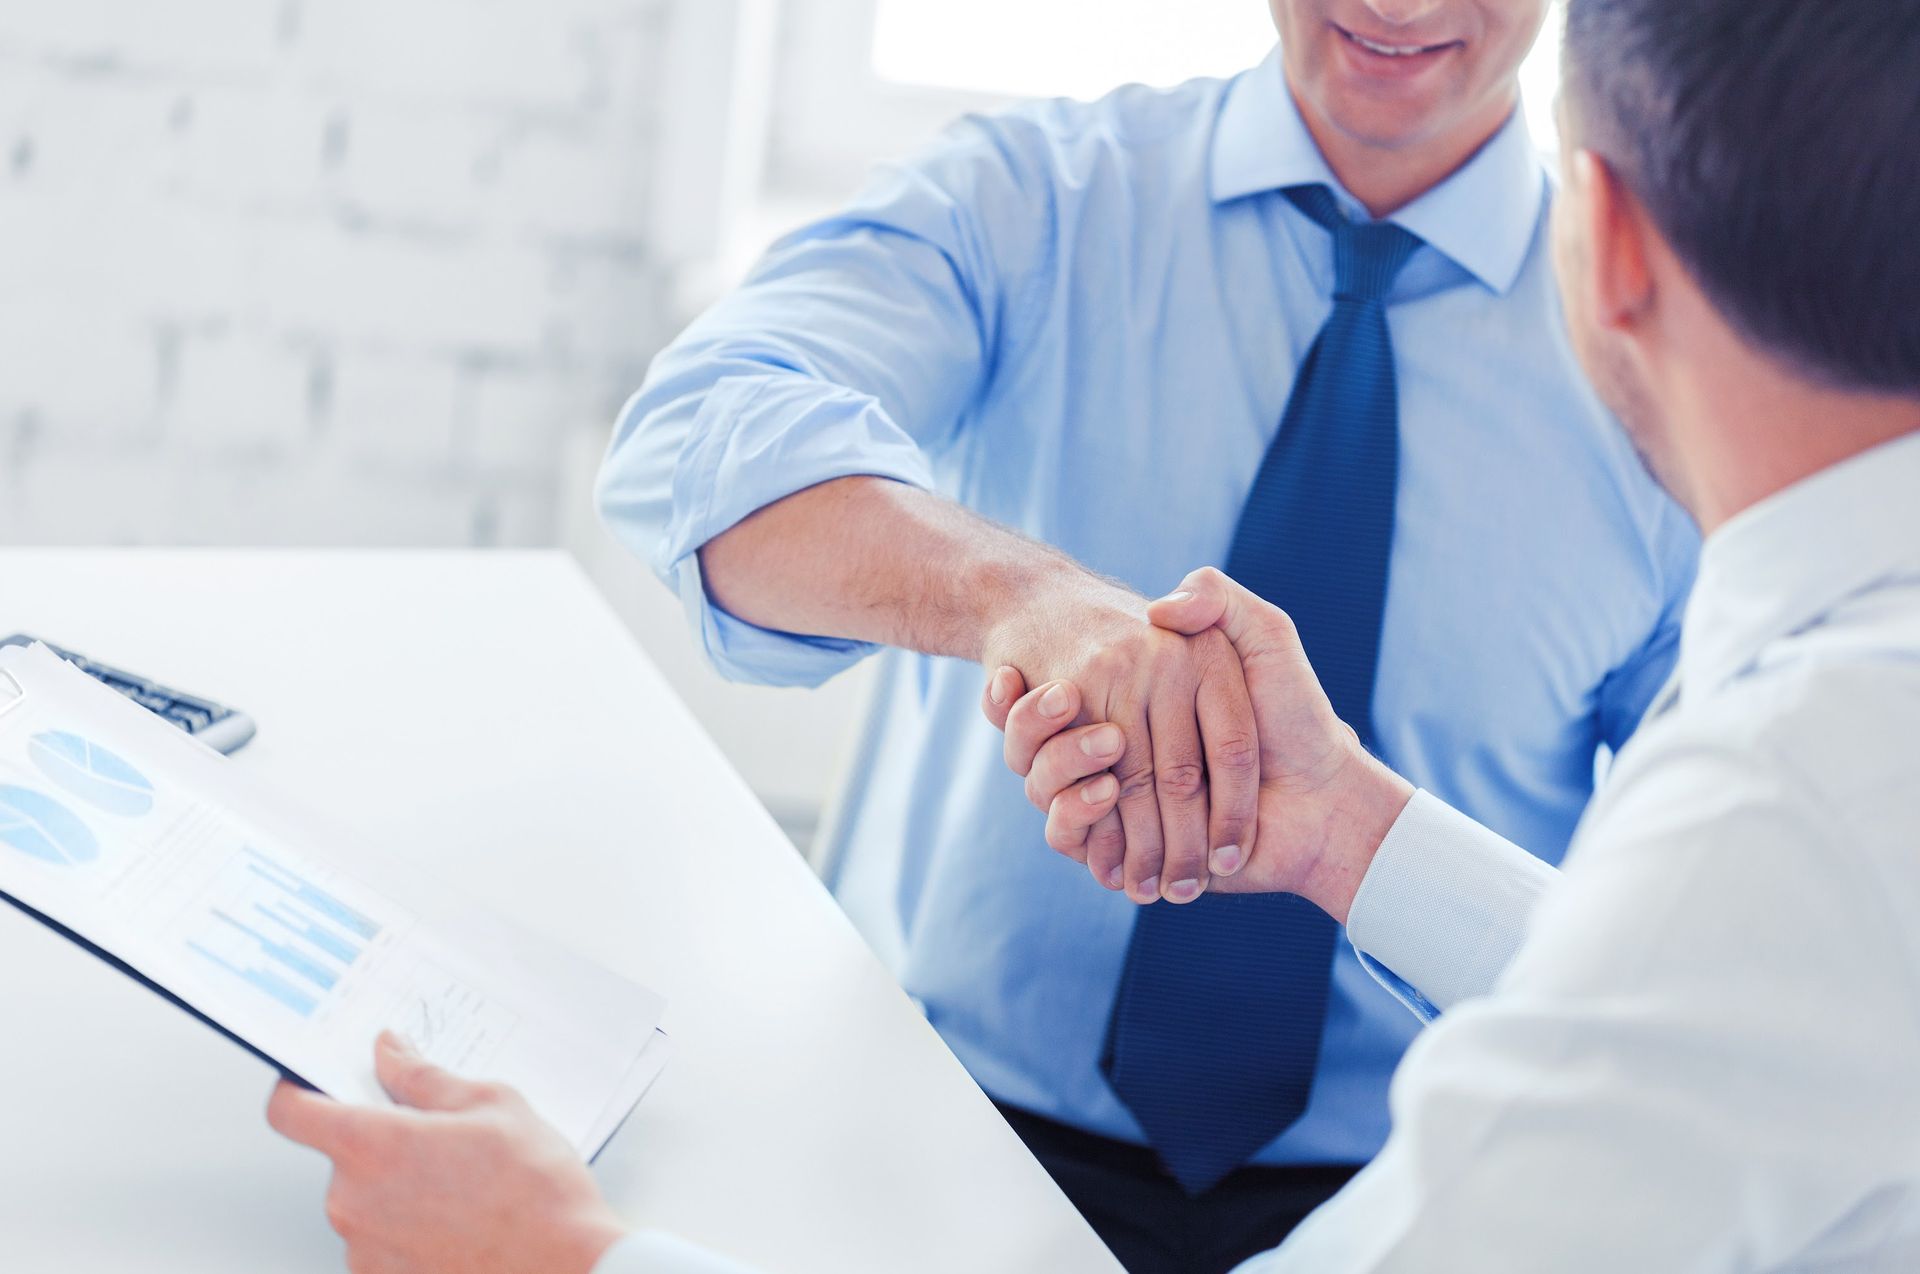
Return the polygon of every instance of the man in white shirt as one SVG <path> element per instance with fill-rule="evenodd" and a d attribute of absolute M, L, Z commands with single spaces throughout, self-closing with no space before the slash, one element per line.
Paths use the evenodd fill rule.
<path fill-rule="evenodd" d="M 1813 3 L 1794 0 L 1571 0 L 1564 127 L 1571 145 L 1556 246 L 1576 347 L 1652 469 L 1707 533 L 1675 678 L 1619 756 L 1559 873 L 1408 785 L 1360 748 L 1318 694 L 1287 617 L 1214 571 L 1198 572 L 1151 614 L 1179 632 L 1220 624 L 1240 649 L 1258 718 L 1263 772 L 1259 850 L 1227 889 L 1299 892 L 1345 922 L 1360 954 L 1422 1013 L 1439 1016 L 1395 1074 L 1392 1134 L 1382 1156 L 1253 1271 L 1920 1270 L 1920 661 L 1920 248 L 1912 239 L 1920 198 L 1904 136 L 1920 125 L 1920 4 Z M 1009 758 L 1049 814 L 1049 843 L 1071 855 L 1112 800 L 1105 725 L 1063 732 L 1038 717 L 1039 687 L 1009 720 Z"/>
<path fill-rule="evenodd" d="M 1257 714 L 1263 771 L 1257 851 L 1221 889 L 1296 891 L 1340 918 L 1381 977 L 1438 1022 L 1419 1039 L 1394 1081 L 1392 1136 L 1383 1155 L 1251 1272 L 1909 1270 L 1920 1268 L 1920 749 L 1920 306 L 1920 185 L 1909 169 L 1920 112 L 1920 0 L 1568 0 L 1567 188 L 1557 208 L 1559 263 L 1578 349 L 1651 467 L 1709 535 L 1674 683 L 1616 763 L 1560 874 L 1409 786 L 1363 750 L 1320 693 L 1286 617 L 1210 570 L 1155 606 L 1154 621 L 1187 633 L 1218 625 L 1240 650 Z M 732 1267 L 660 1236 L 626 1236 L 582 1169 L 510 1093 L 450 1078 L 388 1046 L 379 1069 L 407 1111 L 356 1110 L 283 1086 L 269 1111 L 278 1129 L 335 1157 L 329 1214 L 348 1239 L 353 1269 L 703 1274 Z M 1039 714 L 1044 685 L 1012 706 L 1007 751 L 1048 814 L 1049 843 L 1073 856 L 1113 800 L 1111 725 L 1065 730 Z M 1228 967 L 1216 979 L 1227 988 L 1262 971 Z"/>

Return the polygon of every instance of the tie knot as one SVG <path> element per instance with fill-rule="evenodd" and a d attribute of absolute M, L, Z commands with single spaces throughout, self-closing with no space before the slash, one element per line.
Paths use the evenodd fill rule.
<path fill-rule="evenodd" d="M 1390 222 L 1355 222 L 1345 215 L 1329 188 L 1318 184 L 1290 189 L 1286 194 L 1304 213 L 1331 233 L 1335 250 L 1335 299 L 1370 301 L 1383 298 L 1421 240 L 1416 235 Z"/>

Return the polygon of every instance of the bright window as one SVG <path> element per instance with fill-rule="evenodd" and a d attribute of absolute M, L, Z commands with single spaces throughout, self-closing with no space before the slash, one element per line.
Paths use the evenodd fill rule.
<path fill-rule="evenodd" d="M 1229 75 L 1256 63 L 1276 38 L 1267 6 L 1258 0 L 968 0 L 964 3 L 928 0 L 877 0 L 872 67 L 881 78 L 895 82 L 1018 96 L 1095 97 L 1127 81 L 1167 86 L 1195 76 Z M 1530 123 L 1542 146 L 1552 147 L 1552 100 L 1558 82 L 1561 9 L 1556 4 L 1546 33 L 1521 72 Z"/>

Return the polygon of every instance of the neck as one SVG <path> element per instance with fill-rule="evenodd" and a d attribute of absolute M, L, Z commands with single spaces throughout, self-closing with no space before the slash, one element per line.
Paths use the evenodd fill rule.
<path fill-rule="evenodd" d="M 1709 535 L 1741 512 L 1823 470 L 1900 437 L 1920 431 L 1920 402 L 1913 398 L 1840 390 L 1809 382 L 1771 362 L 1751 356 L 1720 363 L 1675 389 L 1669 408 L 1679 480 L 1675 490 L 1704 533 Z"/>
<path fill-rule="evenodd" d="M 1442 134 L 1391 146 L 1376 145 L 1341 130 L 1321 114 L 1288 83 L 1288 89 L 1312 138 L 1338 181 L 1376 219 L 1391 215 L 1445 181 L 1467 163 L 1508 122 L 1519 100 L 1516 83 L 1468 120 Z"/>

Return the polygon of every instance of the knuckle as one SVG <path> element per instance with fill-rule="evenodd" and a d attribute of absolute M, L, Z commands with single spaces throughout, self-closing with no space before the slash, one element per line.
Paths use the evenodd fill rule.
<path fill-rule="evenodd" d="M 1230 732 L 1215 740 L 1210 752 L 1209 765 L 1211 769 L 1239 776 L 1256 772 L 1259 760 L 1257 740 L 1251 736 L 1240 732 Z"/>
<path fill-rule="evenodd" d="M 1115 772 L 1119 787 L 1119 800 L 1123 803 L 1133 803 L 1143 796 L 1151 795 L 1156 789 L 1156 770 L 1150 762 L 1136 762 L 1116 767 Z"/>
<path fill-rule="evenodd" d="M 1237 662 L 1237 657 L 1231 642 L 1224 631 L 1216 626 L 1203 631 L 1190 639 L 1209 665 L 1218 665 L 1231 660 Z"/>
<path fill-rule="evenodd" d="M 1088 682 L 1111 683 L 1120 679 L 1133 663 L 1133 657 L 1125 647 L 1118 645 L 1105 645 L 1098 650 L 1087 660 L 1086 673 Z"/>
<path fill-rule="evenodd" d="M 1189 761 L 1178 761 L 1157 768 L 1155 782 L 1155 790 L 1159 796 L 1176 801 L 1187 801 L 1197 798 L 1205 787 L 1205 771 L 1200 764 Z"/>
<path fill-rule="evenodd" d="M 493 1081 L 485 1081 L 474 1085 L 473 1096 L 478 1103 L 489 1106 L 496 1106 L 509 1104 L 514 1094 L 506 1085 Z"/>
<path fill-rule="evenodd" d="M 1192 638 L 1183 634 L 1155 628 L 1151 638 L 1151 659 L 1156 675 L 1156 683 L 1187 662 L 1192 650 Z"/>

